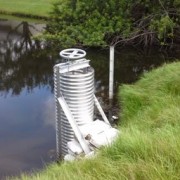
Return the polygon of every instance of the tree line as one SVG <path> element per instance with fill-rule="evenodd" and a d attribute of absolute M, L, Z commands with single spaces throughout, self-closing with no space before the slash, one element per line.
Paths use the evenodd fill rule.
<path fill-rule="evenodd" d="M 129 0 L 95 0 L 91 1 L 81 0 L 59 0 L 53 5 L 53 9 L 50 16 L 50 21 L 48 22 L 46 31 L 43 38 L 62 47 L 79 46 L 98 46 L 121 45 L 127 44 L 130 45 L 137 45 L 149 47 L 154 45 L 174 47 L 174 44 L 180 43 L 180 0 L 135 0 L 137 1 Z"/>

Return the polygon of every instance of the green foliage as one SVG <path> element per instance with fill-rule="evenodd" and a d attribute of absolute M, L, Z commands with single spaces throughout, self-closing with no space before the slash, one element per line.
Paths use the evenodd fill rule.
<path fill-rule="evenodd" d="M 164 16 L 163 16 L 159 19 L 158 20 L 154 19 L 151 22 L 150 29 L 158 32 L 158 34 L 157 35 L 159 40 L 161 40 L 161 44 L 164 45 L 165 45 L 166 41 L 166 37 L 167 38 L 173 39 L 174 34 L 173 32 L 176 25 L 168 15 Z"/>
<path fill-rule="evenodd" d="M 180 23 L 179 9 L 180 5 L 179 1 L 167 0 L 148 0 L 144 1 L 140 0 L 136 1 L 128 0 L 108 0 L 103 1 L 99 0 L 90 1 L 82 0 L 58 0 L 54 5 L 51 15 L 51 19 L 49 23 L 45 34 L 45 38 L 53 41 L 63 47 L 67 47 L 76 45 L 91 46 L 106 46 L 110 44 L 127 43 L 131 43 L 145 45 L 147 46 L 155 43 L 160 44 L 165 44 L 172 43 L 174 37 L 174 29 L 180 30 L 179 21 Z"/>
<path fill-rule="evenodd" d="M 166 65 L 154 71 L 155 72 L 145 74 L 143 78 L 134 85 L 123 85 L 120 89 L 120 94 L 121 102 L 124 106 L 123 107 L 123 114 L 122 112 L 123 119 L 127 119 L 121 123 L 125 126 L 136 124 L 140 129 L 140 127 L 144 130 L 156 128 L 161 128 L 162 126 L 179 124 L 180 116 L 178 114 L 180 110 L 178 104 L 180 104 L 180 83 L 179 79 L 180 75 L 180 63 L 173 63 L 170 65 Z"/>
<path fill-rule="evenodd" d="M 174 24 L 172 20 L 171 20 L 169 16 L 166 16 L 162 17 L 159 21 L 157 20 L 152 20 L 152 29 L 156 29 L 156 27 L 159 32 L 159 38 L 160 38 L 164 37 L 164 33 L 166 33 L 166 31 L 170 30 L 172 33 L 173 27 L 174 29 Z"/>
<path fill-rule="evenodd" d="M 65 1 L 58 1 L 58 3 L 54 4 L 54 9 L 51 15 L 52 19 L 48 26 L 47 30 L 48 34 L 53 39 L 59 39 L 60 45 L 63 46 L 70 46 L 76 44 L 76 45 L 95 46 L 102 46 L 107 45 L 107 39 L 112 36 L 113 36 L 114 32 L 119 33 L 117 32 L 122 32 L 125 30 L 129 33 L 129 27 L 130 21 L 125 18 L 126 14 L 123 14 L 123 9 L 127 5 L 120 1 L 84 1 L 86 0 L 78 1 L 67 0 Z M 105 36 L 108 35 L 108 37 Z"/>

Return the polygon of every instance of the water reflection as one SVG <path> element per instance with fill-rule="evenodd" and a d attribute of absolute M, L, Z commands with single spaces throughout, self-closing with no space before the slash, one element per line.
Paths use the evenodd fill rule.
<path fill-rule="evenodd" d="M 25 21 L 21 22 L 11 21 L 5 20 L 7 21 L 1 21 L 0 25 L 1 33 L 0 31 L 1 36 L 0 39 L 1 45 L 0 50 L 2 58 L 3 56 L 6 57 L 7 55 L 8 54 L 14 62 L 14 60 L 16 60 L 23 54 L 29 50 L 30 50 L 43 47 L 43 44 L 33 40 L 31 38 L 32 35 L 35 35 L 42 31 L 44 25 L 38 26 L 37 24 L 29 23 Z"/>
<path fill-rule="evenodd" d="M 11 39 L 11 35 L 14 31 L 15 32 L 20 28 L 22 28 L 22 34 L 20 35 L 20 39 L 16 42 L 15 40 L 14 43 L 16 52 L 21 52 L 25 53 L 24 52 L 33 48 L 36 48 L 36 44 L 31 38 L 32 34 L 30 28 L 34 29 L 34 30 L 36 29 L 37 31 L 39 30 L 34 27 L 36 26 L 34 26 L 29 24 L 28 22 L 24 21 L 19 24 L 13 29 L 8 33 L 7 40 L 9 41 Z"/>
<path fill-rule="evenodd" d="M 43 163 L 51 160 L 48 156 L 49 151 L 54 147 L 55 143 L 55 134 L 53 124 L 53 111 L 49 111 L 49 106 L 46 105 L 49 100 L 53 98 L 52 94 L 48 90 L 35 88 L 33 91 L 33 93 L 27 94 L 26 90 L 22 90 L 21 96 L 8 97 L 4 98 L 0 97 L 0 124 L 1 122 L 0 131 L 0 159 L 1 157 L 0 166 L 0 176 L 5 175 L 16 174 L 22 171 L 28 170 L 36 168 L 42 167 Z M 43 118 L 48 115 L 48 121 L 52 121 L 51 124 L 46 122 L 47 119 Z M 54 104 L 52 102 L 51 106 Z"/>
<path fill-rule="evenodd" d="M 52 70 L 55 63 L 55 58 L 52 58 L 52 50 L 51 52 L 44 48 L 44 44 L 31 39 L 31 35 L 39 32 L 44 25 L 40 25 L 30 24 L 26 22 L 2 21 L 4 22 L 0 22 L 0 125 L 1 123 L 0 130 L 0 178 L 1 178 L 7 175 L 16 175 L 23 171 L 27 171 L 43 167 L 43 165 L 51 161 L 52 156 L 52 152 L 54 152 L 55 146 L 54 112 L 53 93 L 52 95 L 53 87 L 53 74 Z"/>
<path fill-rule="evenodd" d="M 124 48 L 120 49 L 116 49 L 115 56 L 114 74 L 115 88 L 115 92 L 121 83 L 132 83 L 136 81 L 140 76 L 141 74 L 150 70 L 166 62 L 173 61 L 175 58 L 175 54 L 171 57 L 163 53 L 164 52 L 160 53 L 158 51 L 154 50 L 148 53 L 144 53 L 144 51 L 137 51 L 137 49 L 129 48 Z M 95 69 L 96 85 L 95 83 L 97 93 L 105 93 L 105 96 L 107 96 L 108 83 L 109 79 L 109 53 L 108 49 L 104 50 L 100 50 L 88 49 L 87 54 L 88 58 L 91 60 L 91 64 Z"/>
<path fill-rule="evenodd" d="M 49 88 L 52 88 L 52 68 L 54 64 L 54 61 L 50 59 L 46 53 L 42 53 L 40 57 L 38 54 L 39 54 L 39 49 L 35 49 L 37 50 L 32 50 L 25 54 L 20 56 L 17 61 L 13 61 L 10 56 L 9 58 L 8 52 L 4 61 L 0 61 L 0 68 L 1 66 L 0 73 L 0 79 L 2 80 L 0 84 L 0 90 L 8 93 L 11 89 L 11 93 L 17 95 L 22 91 L 22 89 L 26 87 L 28 91 L 29 91 L 38 86 L 41 86 L 48 85 Z"/>
<path fill-rule="evenodd" d="M 50 53 L 44 49 L 44 43 L 36 41 L 31 39 L 31 35 L 36 33 L 40 31 L 35 25 L 30 24 L 26 22 L 22 22 L 18 24 L 13 24 L 13 27 L 7 24 L 0 25 L 0 80 L 1 78 L 0 87 L 0 91 L 4 93 L 5 91 L 6 93 L 10 92 L 15 95 L 17 95 L 26 87 L 28 91 L 29 91 L 38 86 L 43 86 L 45 85 L 52 89 L 53 85 L 52 84 L 52 68 L 54 64 L 54 60 L 51 57 Z"/>

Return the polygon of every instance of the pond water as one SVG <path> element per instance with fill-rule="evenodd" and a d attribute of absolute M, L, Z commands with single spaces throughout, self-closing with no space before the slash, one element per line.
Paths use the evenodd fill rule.
<path fill-rule="evenodd" d="M 31 34 L 35 35 L 41 32 L 45 26 L 43 24 L 13 21 L 2 19 L 0 21 L 0 125 L 0 178 L 7 176 L 18 175 L 22 172 L 29 172 L 36 171 L 43 168 L 47 164 L 55 160 L 55 129 L 53 83 L 53 66 L 60 61 L 58 51 L 51 47 L 47 47 L 43 42 L 39 43 L 31 39 Z M 172 54 L 161 53 L 155 50 L 141 51 L 134 48 L 121 48 L 116 50 L 115 59 L 115 89 L 116 95 L 118 86 L 123 83 L 130 83 L 134 82 L 138 79 L 140 74 L 158 66 L 165 62 L 172 61 L 180 56 L 172 52 Z M 107 93 L 108 91 L 108 71 L 109 62 L 108 58 L 109 54 L 108 49 L 85 49 L 87 52 L 87 58 L 91 60 L 91 64 L 95 71 L 95 81 L 96 93 L 100 100 L 106 113 L 108 113 Z M 116 116 L 118 113 L 117 102 L 115 97 L 113 112 Z"/>

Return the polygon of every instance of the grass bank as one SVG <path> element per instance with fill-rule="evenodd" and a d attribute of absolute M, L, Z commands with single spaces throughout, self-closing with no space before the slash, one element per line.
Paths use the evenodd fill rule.
<path fill-rule="evenodd" d="M 30 176 L 22 175 L 21 179 L 26 180 L 50 180 L 62 179 L 67 180 L 91 180 L 99 179 L 106 180 L 127 179 L 150 180 L 161 179 L 165 180 L 174 179 L 179 179 L 180 175 L 179 166 L 180 168 L 180 87 L 180 62 L 176 62 L 162 67 L 145 74 L 135 85 L 124 85 L 119 88 L 119 99 L 122 106 L 121 119 L 119 126 L 121 131 L 121 135 L 111 147 L 103 148 L 94 159 L 77 161 L 70 163 L 63 163 L 60 165 L 55 164 L 50 166 L 45 170 L 40 173 Z"/>
<path fill-rule="evenodd" d="M 0 13 L 3 14 L 7 14 L 12 15 L 25 17 L 40 18 L 48 18 L 49 14 L 47 14 L 51 11 L 52 5 L 52 3 L 56 1 L 54 0 L 16 0 L 10 1 L 0 0 Z"/>

